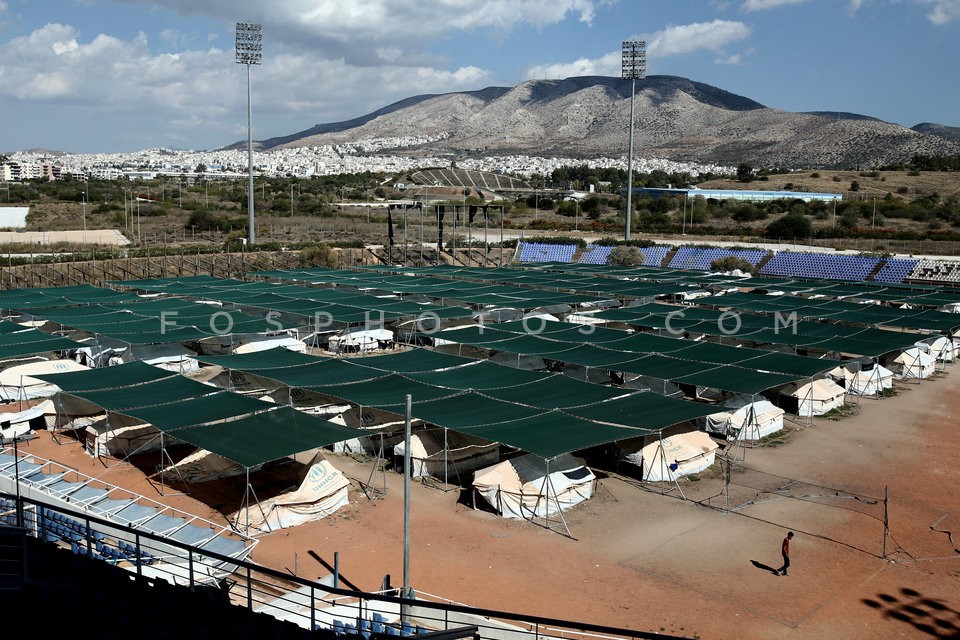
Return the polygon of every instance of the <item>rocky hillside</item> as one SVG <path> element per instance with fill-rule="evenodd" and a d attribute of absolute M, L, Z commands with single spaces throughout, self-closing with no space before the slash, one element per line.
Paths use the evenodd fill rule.
<path fill-rule="evenodd" d="M 805 167 L 872 167 L 907 161 L 915 154 L 960 155 L 960 141 L 952 128 L 925 124 L 912 130 L 863 115 L 834 112 L 795 113 L 771 109 L 751 100 L 705 84 L 674 76 L 652 76 L 636 82 L 635 152 L 638 156 L 729 165 L 745 162 L 758 166 Z M 302 132 L 260 142 L 261 149 L 345 143 L 365 138 L 389 138 L 409 136 L 444 136 L 442 140 L 401 151 L 407 153 L 530 154 L 572 156 L 623 156 L 628 137 L 631 82 L 617 78 L 591 76 L 554 80 L 531 80 L 514 87 L 492 87 L 478 91 L 413 97 L 349 121 L 320 125 Z"/>

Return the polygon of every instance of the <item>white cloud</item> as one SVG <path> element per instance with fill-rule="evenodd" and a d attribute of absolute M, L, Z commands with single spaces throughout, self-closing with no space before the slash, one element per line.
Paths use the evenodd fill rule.
<path fill-rule="evenodd" d="M 704 49 L 718 52 L 722 52 L 724 46 L 746 39 L 751 33 L 750 28 L 741 22 L 720 20 L 716 20 L 706 23 L 695 23 L 687 25 L 672 25 L 661 31 L 647 37 L 647 59 L 690 53 Z M 621 51 L 617 50 L 595 59 L 581 58 L 571 62 L 530 66 L 523 75 L 527 79 L 563 78 L 592 75 L 619 77 L 621 73 Z M 719 62 L 729 64 L 739 63 L 739 55 L 722 58 Z"/>
<path fill-rule="evenodd" d="M 591 23 L 598 8 L 611 3 L 615 0 L 446 0 L 365 0 L 361 2 L 346 2 L 342 0 L 288 0 L 266 3 L 261 0 L 154 0 L 153 4 L 166 7 L 185 15 L 200 15 L 221 19 L 226 15 L 262 24 L 265 46 L 303 47 L 323 51 L 326 56 L 345 59 L 348 63 L 362 65 L 379 64 L 383 61 L 376 50 L 386 44 L 404 54 L 393 60 L 395 64 L 416 67 L 431 62 L 423 55 L 423 43 L 438 38 L 456 38 L 459 32 L 489 31 L 498 39 L 519 25 L 546 26 L 572 18 L 587 24 Z M 141 4 L 140 0 L 118 0 L 131 4 Z"/>
<path fill-rule="evenodd" d="M 920 0 L 921 4 L 932 5 L 931 11 L 927 14 L 927 18 L 935 25 L 941 26 L 954 20 L 960 18 L 960 0 Z"/>
<path fill-rule="evenodd" d="M 64 118 L 78 125 L 86 118 L 135 118 L 144 130 L 195 146 L 200 138 L 214 146 L 245 138 L 246 100 L 246 75 L 242 66 L 235 63 L 232 49 L 185 50 L 172 54 L 154 52 L 143 33 L 128 41 L 101 34 L 86 42 L 73 27 L 50 23 L 32 33 L 0 44 L 0 57 L 4 82 L 0 83 L 0 101 L 62 110 Z M 492 78 L 488 71 L 471 65 L 449 70 L 425 66 L 410 67 L 381 62 L 374 66 L 353 66 L 341 59 L 319 59 L 313 53 L 289 51 L 264 58 L 263 65 L 252 69 L 255 137 L 290 134 L 306 118 L 310 124 L 343 119 L 369 112 L 418 93 L 435 93 L 473 89 Z"/>
<path fill-rule="evenodd" d="M 746 39 L 751 35 L 751 29 L 746 24 L 737 21 L 715 20 L 710 22 L 696 23 L 685 25 L 672 25 L 648 38 L 648 57 L 654 58 L 687 53 L 703 49 L 720 52 L 724 46 Z"/>
<path fill-rule="evenodd" d="M 750 12 L 777 8 L 782 6 L 800 4 L 807 2 L 809 0 L 745 0 L 742 5 L 742 10 L 746 12 Z"/>

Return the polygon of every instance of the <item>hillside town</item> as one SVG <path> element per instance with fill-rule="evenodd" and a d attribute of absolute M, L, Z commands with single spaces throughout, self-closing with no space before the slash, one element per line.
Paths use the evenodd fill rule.
<path fill-rule="evenodd" d="M 602 168 L 627 169 L 627 156 L 585 158 L 524 155 L 514 155 L 462 158 L 439 154 L 423 155 L 397 153 L 401 149 L 414 149 L 425 142 L 417 137 L 407 138 L 367 139 L 348 144 L 275 149 L 254 152 L 254 172 L 261 176 L 307 178 L 314 176 L 363 173 L 396 173 L 425 168 L 456 168 L 494 172 L 521 176 L 548 175 L 558 167 L 575 165 Z M 1 168 L 3 181 L 16 181 L 41 178 L 56 180 L 67 174 L 82 179 L 152 179 L 162 175 L 214 179 L 238 178 L 247 174 L 247 149 L 224 149 L 200 151 L 152 148 L 135 152 L 108 154 L 76 154 L 38 150 L 13 152 Z M 735 168 L 716 165 L 674 161 L 658 158 L 633 158 L 634 170 L 643 174 L 658 170 L 670 173 L 711 174 L 734 174 Z"/>

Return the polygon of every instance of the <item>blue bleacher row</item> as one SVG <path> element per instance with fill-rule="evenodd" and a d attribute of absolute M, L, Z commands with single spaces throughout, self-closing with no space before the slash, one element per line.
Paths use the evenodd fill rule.
<path fill-rule="evenodd" d="M 960 262 L 948 269 L 939 264 L 931 266 L 918 259 L 896 258 L 882 258 L 856 255 L 789 252 L 777 253 L 757 271 L 762 275 L 793 277 L 812 277 L 830 279 L 866 281 L 873 272 L 872 282 L 900 283 L 909 278 L 960 281 Z M 741 257 L 756 268 L 769 252 L 761 249 L 736 249 L 679 247 L 667 265 L 663 265 L 670 251 L 670 246 L 658 246 L 638 248 L 644 259 L 643 266 L 666 266 L 680 269 L 709 270 L 713 261 L 732 256 Z M 518 261 L 523 262 L 572 262 L 577 246 L 530 242 L 521 242 L 518 251 Z M 588 245 L 576 262 L 583 264 L 607 264 L 613 246 Z"/>
<path fill-rule="evenodd" d="M 89 550 L 90 557 L 101 560 L 126 560 L 141 564 L 151 564 L 158 559 L 142 549 L 138 553 L 135 545 L 130 544 L 120 539 L 115 547 L 106 542 L 107 538 L 102 532 L 87 527 L 84 523 L 44 507 L 41 511 L 41 516 L 38 525 L 45 541 L 50 542 L 61 541 L 70 544 L 74 554 L 87 555 Z"/>
<path fill-rule="evenodd" d="M 680 247 L 674 255 L 667 266 L 673 268 L 705 270 L 710 270 L 713 261 L 733 256 L 741 258 L 756 267 L 769 251 L 757 249 L 730 249 L 714 248 Z"/>
<path fill-rule="evenodd" d="M 424 634 L 429 631 L 421 627 L 412 625 L 406 621 L 402 621 L 399 627 L 387 623 L 386 619 L 378 613 L 374 612 L 371 620 L 361 618 L 357 620 L 357 624 L 350 623 L 337 619 L 333 620 L 332 626 L 336 635 L 347 635 L 351 636 L 362 635 L 366 640 L 370 639 L 372 634 L 410 637 Z"/>

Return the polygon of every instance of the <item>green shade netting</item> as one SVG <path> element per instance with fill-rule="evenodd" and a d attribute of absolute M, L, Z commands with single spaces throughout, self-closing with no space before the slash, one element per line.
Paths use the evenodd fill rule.
<path fill-rule="evenodd" d="M 336 424 L 307 414 L 287 406 L 283 406 L 272 410 L 225 422 L 176 430 L 173 434 L 177 439 L 218 455 L 247 468 L 320 447 L 355 438 L 370 435 L 362 430 Z"/>
<path fill-rule="evenodd" d="M 761 372 L 730 365 L 726 365 L 700 371 L 686 376 L 669 378 L 674 382 L 680 384 L 691 384 L 699 386 L 746 394 L 756 394 L 771 388 L 786 385 L 804 376 L 787 375 L 767 372 Z"/>
<path fill-rule="evenodd" d="M 427 384 L 456 389 L 490 390 L 536 382 L 550 377 L 550 374 L 517 369 L 492 362 L 488 360 L 485 360 L 451 370 L 411 373 L 405 374 L 411 378 Z"/>
<path fill-rule="evenodd" d="M 352 357 L 348 360 L 355 364 L 384 371 L 402 373 L 435 371 L 477 362 L 473 359 L 419 348 L 390 354 Z"/>
<path fill-rule="evenodd" d="M 17 358 L 49 352 L 70 350 L 80 348 L 86 345 L 62 337 L 49 335 L 38 332 L 36 333 L 43 338 L 36 338 L 23 342 L 0 344 L 0 360 Z M 17 334 L 3 334 L 7 335 L 19 335 Z"/>
<path fill-rule="evenodd" d="M 249 372 L 254 375 L 275 380 L 287 386 L 293 387 L 310 388 L 327 385 L 338 385 L 382 378 L 389 374 L 385 372 L 369 368 L 356 366 L 346 359 L 321 359 L 317 362 L 296 366 L 267 369 L 257 369 Z M 235 372 L 233 376 L 242 375 L 242 372 Z"/>
<path fill-rule="evenodd" d="M 489 390 L 484 393 L 500 400 L 535 406 L 547 409 L 561 409 L 586 405 L 633 393 L 632 390 L 617 388 L 576 380 L 562 374 L 553 374 L 549 378 L 522 385 Z"/>
<path fill-rule="evenodd" d="M 270 349 L 250 353 L 219 356 L 202 355 L 195 357 L 199 361 L 206 364 L 218 365 L 231 370 L 242 370 L 251 371 L 259 369 L 270 369 L 295 366 L 314 363 L 322 361 L 319 357 L 293 351 L 284 347 L 275 347 Z"/>
<path fill-rule="evenodd" d="M 599 403 L 586 407 L 571 409 L 566 412 L 587 419 L 640 429 L 647 433 L 657 432 L 667 427 L 715 413 L 717 409 L 713 406 L 663 396 L 653 392 L 639 392 L 628 396 Z M 633 432 L 633 436 L 645 434 Z"/>
<path fill-rule="evenodd" d="M 32 376 L 55 385 L 64 392 L 71 393 L 81 391 L 89 391 L 130 386 L 171 377 L 177 374 L 145 363 L 140 361 L 82 371 L 50 374 L 37 374 Z"/>
<path fill-rule="evenodd" d="M 142 420 L 161 431 L 165 431 L 237 417 L 264 410 L 275 408 L 275 404 L 227 391 L 223 391 L 205 396 L 158 405 L 125 410 L 123 414 Z"/>
<path fill-rule="evenodd" d="M 466 433 L 495 442 L 499 442 L 537 455 L 546 459 L 552 458 L 564 453 L 639 436 L 636 430 L 627 428 L 600 424 L 575 417 L 559 411 L 551 411 L 544 413 L 508 422 L 503 422 L 472 427 L 462 430 Z"/>
<path fill-rule="evenodd" d="M 316 386 L 307 387 L 312 391 L 327 396 L 342 399 L 361 406 L 370 407 L 395 407 L 405 404 L 406 395 L 410 394 L 413 402 L 428 400 L 455 395 L 459 390 L 448 389 L 426 384 L 397 374 L 389 374 L 375 380 L 326 386 Z"/>
<path fill-rule="evenodd" d="M 107 410 L 119 411 L 132 408 L 167 404 L 171 402 L 208 395 L 221 391 L 216 387 L 191 380 L 179 375 L 175 375 L 166 378 L 135 385 L 95 391 L 82 391 L 70 393 Z"/>
<path fill-rule="evenodd" d="M 464 392 L 457 395 L 436 400 L 417 402 L 415 398 L 412 413 L 414 417 L 433 424 L 455 430 L 484 425 L 493 422 L 518 420 L 540 414 L 543 409 L 500 401 L 485 395 L 473 392 Z"/>

